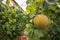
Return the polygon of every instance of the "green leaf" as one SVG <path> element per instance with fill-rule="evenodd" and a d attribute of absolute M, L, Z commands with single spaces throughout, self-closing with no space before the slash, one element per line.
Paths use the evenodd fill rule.
<path fill-rule="evenodd" d="M 36 11 L 36 4 L 31 4 L 33 5 L 28 6 L 26 9 L 28 13 L 35 13 Z"/>

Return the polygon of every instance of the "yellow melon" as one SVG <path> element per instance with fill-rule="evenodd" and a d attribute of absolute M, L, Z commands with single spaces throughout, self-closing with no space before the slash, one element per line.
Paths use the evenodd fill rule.
<path fill-rule="evenodd" d="M 34 19 L 34 25 L 39 28 L 43 28 L 47 27 L 51 24 L 51 20 L 45 15 L 41 14 L 37 15 L 36 15 Z"/>

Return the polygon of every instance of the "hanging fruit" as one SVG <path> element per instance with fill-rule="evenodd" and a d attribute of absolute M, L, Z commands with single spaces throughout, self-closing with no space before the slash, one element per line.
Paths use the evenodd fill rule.
<path fill-rule="evenodd" d="M 46 15 L 40 14 L 38 15 L 36 15 L 34 19 L 34 23 L 37 28 L 44 28 L 48 27 L 51 23 L 51 21 Z"/>

